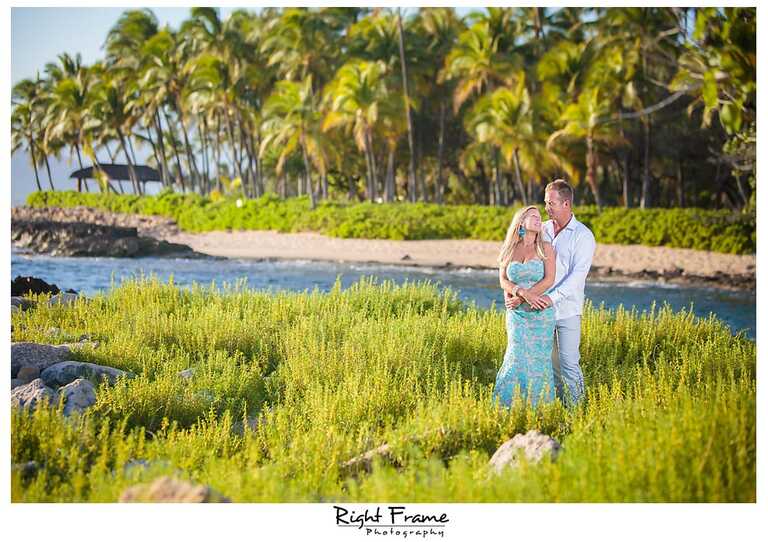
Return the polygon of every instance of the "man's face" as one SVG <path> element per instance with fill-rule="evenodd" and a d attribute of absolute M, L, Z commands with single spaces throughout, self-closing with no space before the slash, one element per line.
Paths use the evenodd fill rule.
<path fill-rule="evenodd" d="M 545 209 L 549 217 L 554 220 L 559 222 L 568 218 L 571 212 L 569 201 L 562 199 L 557 191 L 552 190 L 550 191 L 546 191 L 544 201 L 545 205 Z"/>

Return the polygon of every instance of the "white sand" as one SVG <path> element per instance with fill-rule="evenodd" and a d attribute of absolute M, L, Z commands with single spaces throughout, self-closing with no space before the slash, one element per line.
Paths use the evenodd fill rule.
<path fill-rule="evenodd" d="M 493 268 L 500 248 L 500 242 L 468 240 L 441 240 L 403 241 L 335 238 L 315 233 L 281 233 L 273 231 L 242 231 L 224 232 L 219 231 L 199 234 L 180 233 L 162 236 L 168 241 L 186 244 L 198 252 L 210 255 L 234 258 L 256 258 L 299 259 L 356 262 L 370 262 L 424 266 L 457 266 Z M 633 245 L 618 245 L 598 244 L 592 265 L 596 267 L 609 267 L 625 273 L 640 272 L 644 270 L 661 272 L 678 268 L 689 274 L 710 276 L 719 272 L 727 274 L 755 274 L 755 255 L 733 255 L 687 249 Z"/>

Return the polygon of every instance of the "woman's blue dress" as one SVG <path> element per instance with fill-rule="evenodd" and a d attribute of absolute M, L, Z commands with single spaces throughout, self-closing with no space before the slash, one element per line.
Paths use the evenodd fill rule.
<path fill-rule="evenodd" d="M 534 407 L 539 400 L 550 402 L 555 400 L 555 391 L 552 361 L 555 321 L 553 306 L 543 310 L 535 310 L 524 302 L 515 309 L 506 311 L 506 326 L 508 341 L 503 363 L 497 375 L 493 395 L 494 401 L 498 398 L 501 405 L 511 406 L 518 386 L 524 400 L 529 397 Z M 536 259 L 524 263 L 511 261 L 507 268 L 507 275 L 510 281 L 523 288 L 529 288 L 544 277 L 544 264 L 542 260 Z"/>

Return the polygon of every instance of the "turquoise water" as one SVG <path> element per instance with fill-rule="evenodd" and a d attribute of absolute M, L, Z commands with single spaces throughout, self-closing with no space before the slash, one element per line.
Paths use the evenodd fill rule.
<path fill-rule="evenodd" d="M 323 291 L 329 290 L 339 278 L 344 288 L 364 277 L 374 276 L 381 280 L 392 280 L 398 283 L 428 280 L 455 291 L 464 302 L 474 302 L 481 308 L 503 308 L 503 300 L 498 283 L 498 273 L 494 270 L 420 268 L 388 265 L 306 261 L 228 259 L 106 258 L 74 258 L 31 255 L 13 251 L 11 255 L 11 276 L 36 276 L 63 289 L 71 288 L 86 295 L 109 289 L 113 279 L 118 285 L 123 279 L 154 274 L 165 282 L 172 275 L 176 285 L 186 286 L 196 283 L 208 285 L 214 282 L 219 286 L 245 279 L 247 287 L 257 289 L 302 291 L 317 288 Z M 707 317 L 712 312 L 735 332 L 744 331 L 748 337 L 755 339 L 756 319 L 756 300 L 754 292 L 729 292 L 715 289 L 669 286 L 640 282 L 621 283 L 588 281 L 585 294 L 595 306 L 604 303 L 607 308 L 615 308 L 620 305 L 645 310 L 656 304 L 668 303 L 674 310 L 692 309 L 697 316 Z"/>

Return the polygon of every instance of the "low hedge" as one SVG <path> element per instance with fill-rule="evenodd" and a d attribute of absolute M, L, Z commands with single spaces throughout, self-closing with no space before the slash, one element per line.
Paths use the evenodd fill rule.
<path fill-rule="evenodd" d="M 383 204 L 322 201 L 311 211 L 308 196 L 282 200 L 272 193 L 256 199 L 241 200 L 238 208 L 237 198 L 223 198 L 216 201 L 196 194 L 179 194 L 166 191 L 154 196 L 79 193 L 72 191 L 59 192 L 34 192 L 27 198 L 27 204 L 34 207 L 63 207 L 86 206 L 124 213 L 166 216 L 175 220 L 181 229 L 191 232 L 234 229 L 253 230 L 275 230 L 285 232 L 314 231 L 337 237 L 405 240 L 426 239 L 472 239 L 501 241 L 516 209 L 475 205 L 450 206 L 420 203 L 403 203 Z M 739 214 L 724 210 L 708 210 L 696 208 L 646 209 L 604 208 L 600 210 L 593 206 L 575 207 L 576 217 L 591 228 L 599 243 L 677 247 L 736 254 L 754 254 L 756 249 L 756 219 L 754 214 Z"/>

